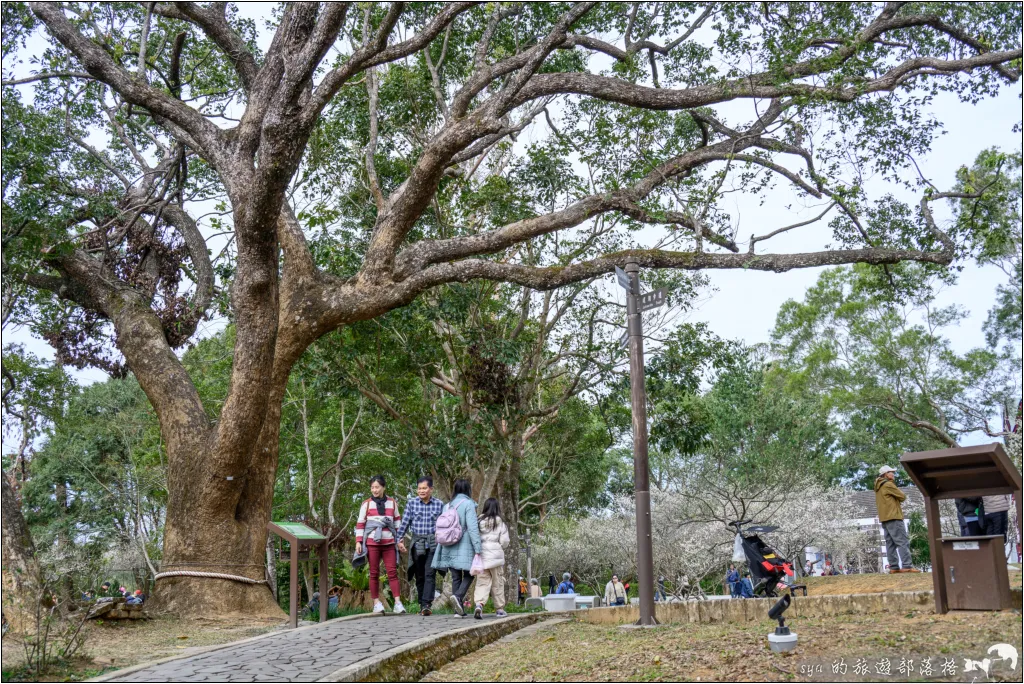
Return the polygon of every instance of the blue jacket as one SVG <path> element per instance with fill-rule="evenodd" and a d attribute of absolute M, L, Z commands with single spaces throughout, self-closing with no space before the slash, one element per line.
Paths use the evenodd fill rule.
<path fill-rule="evenodd" d="M 438 546 L 432 564 L 432 568 L 443 568 L 456 569 L 468 571 L 471 567 L 474 555 L 481 552 L 481 543 L 475 502 L 465 495 L 457 495 L 447 506 L 451 508 L 458 506 L 457 512 L 463 533 L 458 543 L 451 546 Z"/>

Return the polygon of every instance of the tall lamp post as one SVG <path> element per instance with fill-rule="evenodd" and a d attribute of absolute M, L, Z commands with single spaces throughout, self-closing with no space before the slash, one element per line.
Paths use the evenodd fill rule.
<path fill-rule="evenodd" d="M 642 322 L 641 312 L 646 309 L 659 307 L 666 297 L 663 289 L 645 296 L 650 302 L 640 302 L 639 263 L 630 262 L 625 265 L 625 273 L 628 278 L 627 297 L 627 328 L 630 364 L 636 522 L 639 596 L 639 626 L 652 626 L 658 624 L 655 616 L 653 550 L 651 531 L 651 503 L 649 483 L 648 446 Z"/>

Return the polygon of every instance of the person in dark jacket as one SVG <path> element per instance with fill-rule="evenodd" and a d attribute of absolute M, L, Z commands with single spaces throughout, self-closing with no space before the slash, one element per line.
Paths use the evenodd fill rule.
<path fill-rule="evenodd" d="M 907 497 L 894 483 L 896 469 L 889 466 L 882 466 L 874 485 L 879 520 L 883 528 L 890 573 L 907 572 L 921 572 L 912 567 L 909 539 L 904 521 L 901 503 Z"/>
<path fill-rule="evenodd" d="M 555 577 L 553 573 L 549 573 L 548 580 L 548 594 L 556 594 L 556 581 Z"/>
<path fill-rule="evenodd" d="M 982 503 L 981 497 L 955 498 L 955 503 L 958 514 L 961 521 L 961 536 L 978 536 L 984 533 L 979 520 L 979 509 Z"/>

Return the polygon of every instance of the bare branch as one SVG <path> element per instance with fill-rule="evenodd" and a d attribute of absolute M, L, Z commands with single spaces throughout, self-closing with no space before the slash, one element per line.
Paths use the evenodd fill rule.
<path fill-rule="evenodd" d="M 732 269 L 784 272 L 795 269 L 861 263 L 877 265 L 911 261 L 949 265 L 953 256 L 945 252 L 932 252 L 904 249 L 864 248 L 803 253 L 754 255 L 695 252 L 674 252 L 659 250 L 625 250 L 592 260 L 563 267 L 533 267 L 474 259 L 434 265 L 398 284 L 395 295 L 404 299 L 431 287 L 448 282 L 465 282 L 479 278 L 514 283 L 537 290 L 550 290 L 575 282 L 609 273 L 628 261 L 635 261 L 643 267 L 687 270 Z"/>
<path fill-rule="evenodd" d="M 831 202 L 820 214 L 813 218 L 806 221 L 800 222 L 783 227 L 764 235 L 756 237 L 752 235 L 749 243 L 748 252 L 753 254 L 756 242 L 767 240 L 777 235 L 790 230 L 812 224 L 823 218 L 832 208 L 836 206 L 836 202 Z"/>
<path fill-rule="evenodd" d="M 65 16 L 59 3 L 45 2 L 30 3 L 33 11 L 43 22 L 52 35 L 73 53 L 93 77 L 106 83 L 119 93 L 127 102 L 144 107 L 155 116 L 164 119 L 185 132 L 190 140 L 186 142 L 202 153 L 216 166 L 223 162 L 226 156 L 219 129 L 201 114 L 170 95 L 135 78 L 121 67 L 99 46 L 82 35 Z"/>

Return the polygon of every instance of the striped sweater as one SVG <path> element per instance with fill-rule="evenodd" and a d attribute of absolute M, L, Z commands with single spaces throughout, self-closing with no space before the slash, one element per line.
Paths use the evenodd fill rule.
<path fill-rule="evenodd" d="M 376 503 L 369 499 L 365 500 L 360 508 L 355 529 L 356 542 L 363 542 L 367 522 L 373 520 L 384 523 L 389 518 L 396 528 L 401 524 L 401 516 L 395 500 L 390 496 L 386 498 L 384 517 L 378 514 Z M 367 545 L 389 545 L 395 543 L 394 534 L 388 529 L 383 529 L 379 541 L 370 538 L 366 540 Z"/>

